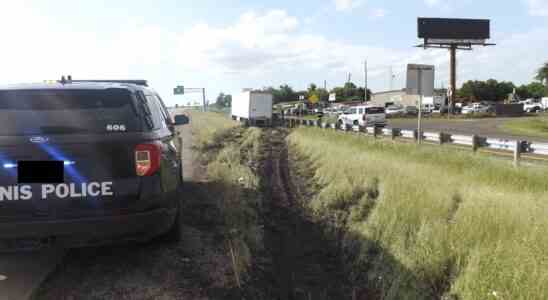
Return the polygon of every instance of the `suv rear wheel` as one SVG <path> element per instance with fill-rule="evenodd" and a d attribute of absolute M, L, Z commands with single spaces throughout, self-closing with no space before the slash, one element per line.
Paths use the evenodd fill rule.
<path fill-rule="evenodd" d="M 180 201 L 177 206 L 177 214 L 175 218 L 175 220 L 171 228 L 165 233 L 159 236 L 159 239 L 168 243 L 177 243 L 181 241 L 182 229 L 182 215 L 181 213 L 182 209 L 182 205 Z"/>

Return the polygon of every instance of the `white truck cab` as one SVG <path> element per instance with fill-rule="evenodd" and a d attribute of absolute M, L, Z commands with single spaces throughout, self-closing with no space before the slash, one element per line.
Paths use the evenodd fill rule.
<path fill-rule="evenodd" d="M 339 115 L 337 123 L 339 124 L 367 126 L 384 127 L 386 124 L 386 117 L 385 108 L 380 106 L 365 105 L 361 106 L 357 106 L 351 107 L 345 110 L 343 114 Z"/>

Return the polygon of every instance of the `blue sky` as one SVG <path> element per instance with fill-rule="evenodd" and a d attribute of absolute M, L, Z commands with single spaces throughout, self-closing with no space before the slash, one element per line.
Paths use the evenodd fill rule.
<path fill-rule="evenodd" d="M 369 67 L 369 87 L 376 91 L 389 89 L 390 67 L 395 75 L 393 88 L 403 87 L 406 63 L 427 63 L 436 65 L 436 86 L 447 85 L 449 53 L 444 50 L 424 50 L 411 47 L 419 42 L 416 37 L 416 20 L 417 16 L 491 18 L 492 41 L 498 45 L 458 54 L 458 83 L 470 79 L 484 79 L 511 80 L 519 84 L 531 81 L 535 70 L 548 58 L 548 0 L 483 1 L 461 0 L 419 0 L 397 1 L 364 0 L 238 1 L 159 1 L 77 1 L 1 0 L 0 31 L 3 41 L 0 51 L 1 83 L 38 81 L 57 78 L 62 74 L 72 74 L 74 78 L 147 78 L 170 105 L 199 99 L 199 95 L 171 96 L 173 86 L 205 87 L 211 101 L 220 92 L 236 93 L 243 88 L 256 88 L 287 83 L 297 89 L 304 89 L 311 81 L 321 86 L 326 79 L 328 88 L 343 84 L 349 72 L 356 84 L 363 85 L 363 61 L 367 58 Z"/>

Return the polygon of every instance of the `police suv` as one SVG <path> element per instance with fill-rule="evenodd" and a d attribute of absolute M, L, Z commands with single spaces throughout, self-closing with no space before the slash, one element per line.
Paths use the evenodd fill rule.
<path fill-rule="evenodd" d="M 0 88 L 0 250 L 34 249 L 52 244 L 69 247 L 92 245 L 131 240 L 144 241 L 160 235 L 172 240 L 178 240 L 180 231 L 182 166 L 176 143 L 175 126 L 189 123 L 185 115 L 177 115 L 173 121 L 159 95 L 147 86 L 145 80 L 125 81 L 62 81 L 53 83 L 15 85 Z"/>

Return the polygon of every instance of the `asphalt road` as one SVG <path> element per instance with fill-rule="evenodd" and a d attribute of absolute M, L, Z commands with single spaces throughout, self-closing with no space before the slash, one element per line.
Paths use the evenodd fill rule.
<path fill-rule="evenodd" d="M 50 249 L 45 251 L 39 251 L 19 253 L 0 254 L 0 300 L 25 300 L 30 298 L 33 293 L 62 260 L 67 252 L 65 249 Z M 183 168 L 185 171 L 183 174 L 185 180 L 191 180 L 193 173 L 191 148 L 192 142 L 191 137 L 192 137 L 189 126 L 184 126 L 179 131 L 180 135 L 183 139 L 183 148 L 182 152 L 183 158 Z"/>
<path fill-rule="evenodd" d="M 475 134 L 484 137 L 507 139 L 517 139 L 531 141 L 548 142 L 548 139 L 536 137 L 519 136 L 510 134 L 501 130 L 500 126 L 510 120 L 514 120 L 514 118 L 485 118 L 481 119 L 454 119 L 450 120 L 444 119 L 423 119 L 423 131 L 442 132 L 467 135 L 471 135 Z M 392 128 L 411 129 L 417 129 L 417 119 L 388 119 L 388 127 Z"/>

